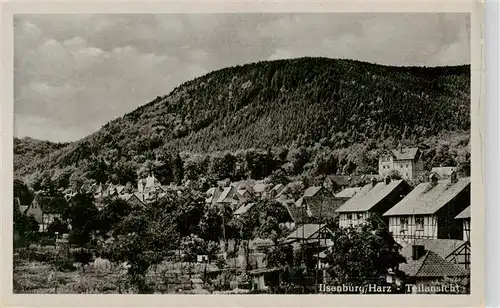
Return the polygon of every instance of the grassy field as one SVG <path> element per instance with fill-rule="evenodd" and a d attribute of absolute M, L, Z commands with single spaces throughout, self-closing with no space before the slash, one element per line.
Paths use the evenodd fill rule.
<path fill-rule="evenodd" d="M 23 294 L 31 293 L 40 294 L 104 294 L 137 293 L 135 289 L 129 285 L 125 268 L 118 264 L 114 264 L 108 269 L 95 268 L 92 264 L 80 268 L 77 263 L 75 269 L 64 271 L 58 269 L 53 260 L 46 262 L 22 257 L 15 253 L 13 275 L 14 293 Z M 214 292 L 229 291 L 219 287 L 213 287 L 221 284 L 221 280 L 228 281 L 233 277 L 221 277 L 223 274 L 212 263 L 207 266 L 206 284 L 203 281 L 205 269 L 204 264 L 171 263 L 163 263 L 151 268 L 147 276 L 146 281 L 154 293 L 161 294 L 183 293 L 192 294 L 205 294 Z M 231 283 L 232 289 L 237 288 L 237 284 Z"/>

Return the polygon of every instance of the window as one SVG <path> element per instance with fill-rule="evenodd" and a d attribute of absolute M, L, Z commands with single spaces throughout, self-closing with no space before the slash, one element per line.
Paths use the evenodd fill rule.
<path fill-rule="evenodd" d="M 357 219 L 360 220 L 364 217 L 363 216 L 362 213 L 358 213 L 357 215 Z"/>
<path fill-rule="evenodd" d="M 352 214 L 350 213 L 347 214 L 347 219 L 350 220 L 352 220 Z"/>
<path fill-rule="evenodd" d="M 418 230 L 423 230 L 424 228 L 424 217 L 415 217 L 415 222 L 417 231 Z"/>
<path fill-rule="evenodd" d="M 400 229 L 403 230 L 407 230 L 408 228 L 408 218 L 406 217 L 401 217 L 400 220 Z"/>
<path fill-rule="evenodd" d="M 406 164 L 406 168 L 408 168 L 408 164 Z"/>

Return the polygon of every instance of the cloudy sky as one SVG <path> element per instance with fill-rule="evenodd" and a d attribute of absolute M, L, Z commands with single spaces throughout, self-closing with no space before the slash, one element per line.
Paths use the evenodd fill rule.
<path fill-rule="evenodd" d="M 121 116 L 150 101 L 157 96 L 166 94 L 181 83 L 216 69 L 254 61 L 313 56 L 354 59 L 388 65 L 421 65 L 430 66 L 470 64 L 470 24 L 468 15 L 460 14 L 264 14 L 198 14 L 194 15 L 17 15 L 14 22 L 15 48 L 14 71 L 15 135 L 19 137 L 29 136 L 34 138 L 55 141 L 70 141 L 79 139 L 97 130 L 108 121 Z"/>

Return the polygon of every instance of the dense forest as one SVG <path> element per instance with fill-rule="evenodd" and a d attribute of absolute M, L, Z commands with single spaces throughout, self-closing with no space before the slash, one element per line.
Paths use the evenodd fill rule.
<path fill-rule="evenodd" d="M 14 173 L 32 186 L 48 177 L 64 188 L 91 179 L 99 182 L 134 183 L 137 173 L 153 171 L 165 182 L 207 179 L 211 181 L 224 179 L 263 178 L 273 174 L 289 177 L 332 174 L 368 174 L 377 172 L 378 151 L 401 145 L 420 147 L 424 154 L 425 167 L 429 169 L 433 166 L 459 166 L 462 173 L 468 173 L 470 168 L 470 66 L 426 68 L 422 67 L 390 67 L 356 61 L 321 58 L 302 58 L 296 59 L 260 62 L 218 70 L 180 85 L 167 95 L 160 97 L 105 125 L 97 132 L 76 142 L 60 144 L 23 139 L 14 139 Z"/>

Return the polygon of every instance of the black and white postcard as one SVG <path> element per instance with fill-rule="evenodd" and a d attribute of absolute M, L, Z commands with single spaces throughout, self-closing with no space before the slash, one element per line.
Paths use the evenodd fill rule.
<path fill-rule="evenodd" d="M 484 296 L 484 202 L 482 125 L 483 107 L 482 7 L 477 1 L 428 3 L 417 1 L 387 3 L 367 2 L 350 3 L 164 3 L 7 3 L 3 9 L 2 215 L 3 275 L 3 301 L 6 306 L 48 305 L 143 306 L 410 306 L 480 306 Z"/>

